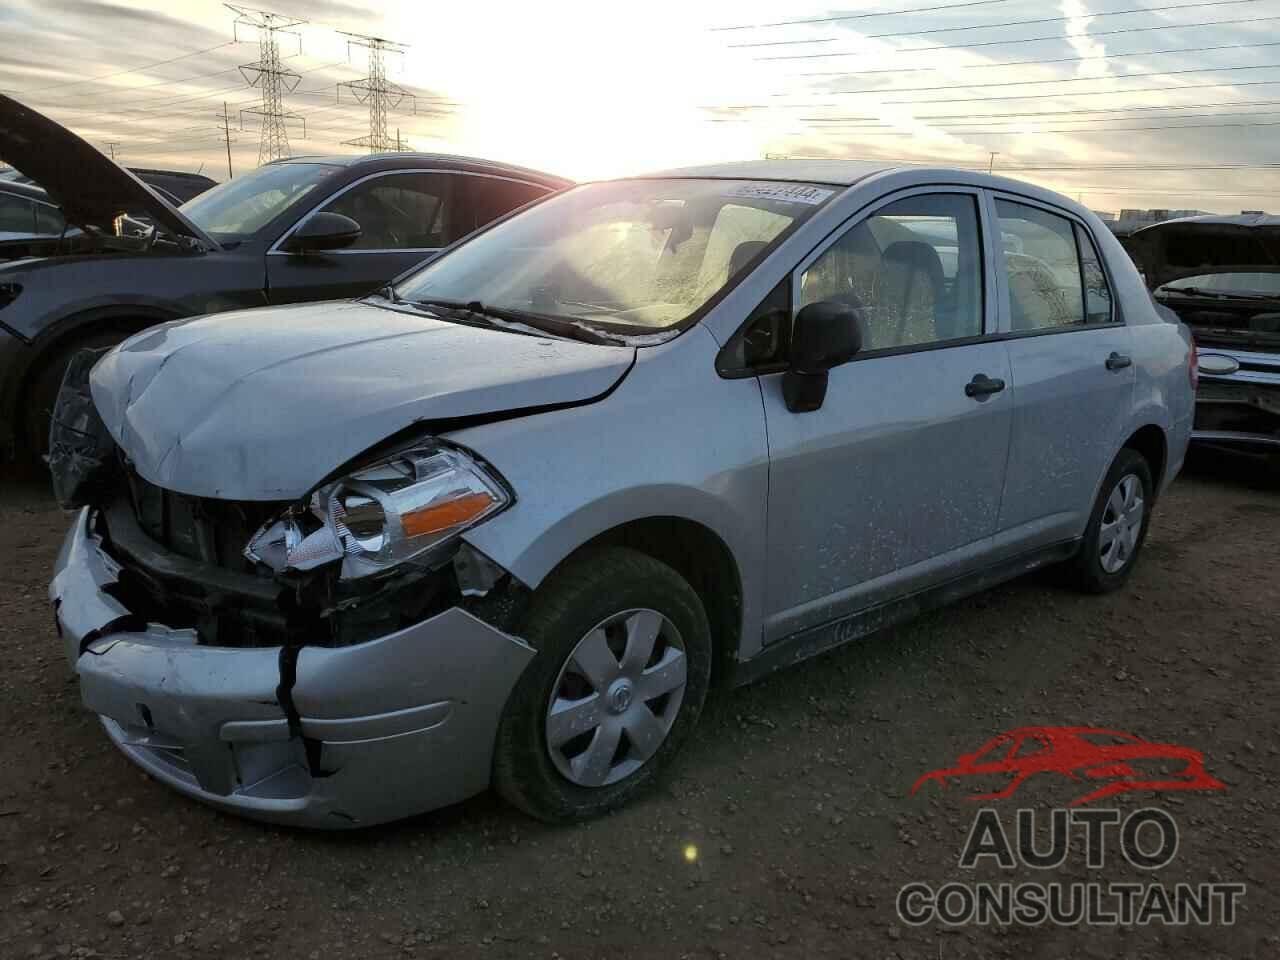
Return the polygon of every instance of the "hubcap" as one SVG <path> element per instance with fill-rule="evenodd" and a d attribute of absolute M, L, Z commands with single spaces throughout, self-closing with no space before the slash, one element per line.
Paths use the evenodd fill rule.
<path fill-rule="evenodd" d="M 1145 515 L 1145 506 L 1141 481 L 1136 474 L 1128 474 L 1119 480 L 1108 498 L 1101 521 L 1099 541 L 1099 554 L 1101 566 L 1106 573 L 1113 574 L 1124 568 L 1131 559 L 1137 546 Z"/>
<path fill-rule="evenodd" d="M 579 641 L 560 670 L 546 712 L 546 742 L 551 759 L 561 774 L 579 786 L 597 787 L 615 783 L 639 769 L 664 742 L 680 710 L 687 677 L 687 660 L 682 638 L 670 620 L 653 609 L 632 609 L 613 615 L 596 626 Z"/>

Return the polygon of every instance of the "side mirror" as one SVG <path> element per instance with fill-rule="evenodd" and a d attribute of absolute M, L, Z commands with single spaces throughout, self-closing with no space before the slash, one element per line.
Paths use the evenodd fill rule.
<path fill-rule="evenodd" d="M 362 236 L 362 229 L 356 221 L 342 214 L 322 211 L 314 214 L 309 218 L 289 237 L 283 249 L 293 253 L 304 253 L 344 248 L 356 242 Z"/>
<path fill-rule="evenodd" d="M 833 301 L 821 301 L 804 306 L 794 319 L 790 349 L 790 369 L 784 374 L 782 383 L 784 399 L 791 412 L 810 412 L 820 408 L 825 398 L 829 370 L 849 361 L 861 348 L 861 325 L 859 313 L 854 307 Z"/>

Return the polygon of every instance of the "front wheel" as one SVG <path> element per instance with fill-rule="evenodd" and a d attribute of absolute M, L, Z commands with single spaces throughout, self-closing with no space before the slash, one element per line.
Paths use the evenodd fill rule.
<path fill-rule="evenodd" d="M 588 552 L 552 574 L 536 593 L 520 634 L 539 651 L 508 700 L 498 731 L 494 761 L 494 785 L 507 800 L 541 820 L 562 821 L 590 818 L 621 806 L 650 784 L 673 758 L 697 721 L 708 687 L 711 664 L 711 633 L 701 601 L 690 585 L 670 567 L 638 551 L 612 547 Z"/>
<path fill-rule="evenodd" d="M 1102 485 L 1078 554 L 1074 561 L 1074 580 L 1079 587 L 1089 592 L 1100 593 L 1115 590 L 1127 581 L 1146 536 L 1153 499 L 1153 483 L 1149 466 L 1145 458 L 1132 449 L 1124 448 L 1117 456 Z"/>

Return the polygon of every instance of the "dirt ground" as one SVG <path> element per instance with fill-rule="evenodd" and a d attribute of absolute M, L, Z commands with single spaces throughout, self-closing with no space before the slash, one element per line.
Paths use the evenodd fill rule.
<path fill-rule="evenodd" d="M 52 626 L 44 588 L 66 521 L 37 481 L 10 480 L 0 490 L 0 957 L 740 957 L 1280 957 L 1280 597 L 1280 488 L 1241 465 L 1204 456 L 1160 502 L 1144 555 L 1127 589 L 1104 598 L 1079 596 L 1034 575 L 746 688 L 714 694 L 697 734 L 663 787 L 624 811 L 584 826 L 553 828 L 531 821 L 489 795 L 400 824 L 348 833 L 318 834 L 263 826 L 213 812 L 148 779 L 109 746 L 95 719 L 82 710 Z M 1009 728 L 1033 724 L 1103 726 L 1204 750 L 1206 769 L 1228 786 L 1218 793 L 1131 793 L 1098 805 L 1166 809 L 1179 825 L 1180 847 L 1160 882 L 1240 881 L 1248 885 L 1234 926 L 1065 927 L 907 926 L 896 916 L 895 899 L 903 884 L 974 880 L 956 863 L 978 806 L 962 790 L 909 792 L 916 779 Z M 1087 870 L 1079 846 L 1057 872 L 981 869 L 979 880 L 1153 880 L 1113 856 L 1102 870 Z M 1041 791 L 991 803 L 1011 826 L 1015 807 L 1063 805 L 1073 796 Z"/>

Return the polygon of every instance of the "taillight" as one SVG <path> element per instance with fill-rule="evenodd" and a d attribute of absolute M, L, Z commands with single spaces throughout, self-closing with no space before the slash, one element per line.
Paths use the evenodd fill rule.
<path fill-rule="evenodd" d="M 1193 337 L 1190 346 L 1188 365 L 1188 374 L 1191 387 L 1194 392 L 1198 387 L 1199 370 L 1198 361 L 1198 349 Z"/>

